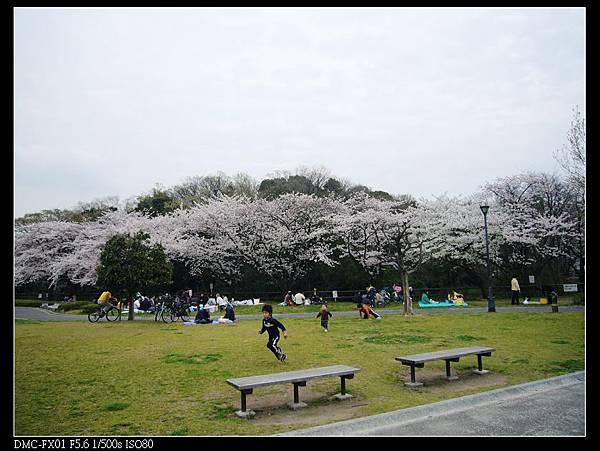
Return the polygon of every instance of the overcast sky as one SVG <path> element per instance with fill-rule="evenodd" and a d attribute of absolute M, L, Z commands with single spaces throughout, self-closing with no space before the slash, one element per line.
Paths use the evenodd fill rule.
<path fill-rule="evenodd" d="M 276 170 L 292 170 L 299 166 L 324 166 L 335 176 L 379 190 L 428 198 L 441 194 L 471 194 L 487 181 L 528 171 L 559 172 L 552 153 L 566 143 L 566 135 L 575 105 L 585 114 L 585 10 L 581 8 L 387 8 L 259 9 L 189 8 L 71 9 L 15 8 L 14 13 L 14 90 L 15 216 L 53 208 L 67 208 L 105 196 L 119 196 L 122 200 L 150 191 L 158 182 L 166 187 L 182 182 L 187 176 L 245 172 L 259 179 Z"/>

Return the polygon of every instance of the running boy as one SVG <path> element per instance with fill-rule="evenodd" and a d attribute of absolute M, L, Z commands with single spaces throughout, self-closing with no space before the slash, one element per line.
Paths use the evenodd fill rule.
<path fill-rule="evenodd" d="M 262 307 L 263 318 L 262 329 L 258 332 L 261 334 L 267 331 L 269 336 L 267 346 L 280 361 L 285 361 L 287 357 L 278 346 L 278 343 L 280 338 L 279 329 L 283 330 L 283 335 L 287 340 L 287 331 L 283 325 L 276 319 L 272 317 L 272 305 L 267 304 Z"/>
<path fill-rule="evenodd" d="M 328 321 L 329 317 L 333 317 L 331 312 L 327 310 L 327 305 L 325 304 L 321 306 L 321 309 L 317 315 L 317 318 L 321 316 L 321 326 L 323 327 L 324 331 L 324 332 L 328 332 Z"/>

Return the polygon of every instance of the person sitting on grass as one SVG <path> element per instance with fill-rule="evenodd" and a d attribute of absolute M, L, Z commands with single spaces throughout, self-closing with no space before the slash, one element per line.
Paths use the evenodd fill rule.
<path fill-rule="evenodd" d="M 224 310 L 226 305 L 226 302 L 224 298 L 218 293 L 217 293 L 216 297 L 216 301 L 219 310 Z"/>
<path fill-rule="evenodd" d="M 209 310 L 205 308 L 204 304 L 199 304 L 198 307 L 198 311 L 195 318 L 194 322 L 197 324 L 205 324 L 212 323 Z"/>
<path fill-rule="evenodd" d="M 313 305 L 317 305 L 322 304 L 322 299 L 315 293 L 311 296 L 310 301 L 310 303 Z"/>
<path fill-rule="evenodd" d="M 225 315 L 222 317 L 229 320 L 233 322 L 235 321 L 235 314 L 234 309 L 232 304 L 228 302 L 225 307 Z"/>
<path fill-rule="evenodd" d="M 301 292 L 297 292 L 294 296 L 294 304 L 291 305 L 302 305 L 304 304 L 306 299 L 303 293 Z"/>
<path fill-rule="evenodd" d="M 278 360 L 282 362 L 286 360 L 287 356 L 278 345 L 280 338 L 279 329 L 282 330 L 284 338 L 287 339 L 287 331 L 284 325 L 272 316 L 272 306 L 269 304 L 265 304 L 262 308 L 263 317 L 261 330 L 257 333 L 262 334 L 267 330 L 269 337 L 267 344 L 267 348 L 275 355 Z"/>
<path fill-rule="evenodd" d="M 427 304 L 436 304 L 439 302 L 429 298 L 428 293 L 429 292 L 425 292 L 422 294 L 421 301 L 422 303 Z"/>
<path fill-rule="evenodd" d="M 393 288 L 395 300 L 400 301 L 402 301 L 402 288 L 401 286 L 394 283 Z"/>
<path fill-rule="evenodd" d="M 453 303 L 456 304 L 464 304 L 464 299 L 463 294 L 459 293 L 458 293 L 454 290 L 452 290 L 450 294 L 448 296 L 448 300 Z"/>
<path fill-rule="evenodd" d="M 295 305 L 293 299 L 294 297 L 291 291 L 288 291 L 284 298 L 284 305 L 288 306 L 292 306 Z"/>

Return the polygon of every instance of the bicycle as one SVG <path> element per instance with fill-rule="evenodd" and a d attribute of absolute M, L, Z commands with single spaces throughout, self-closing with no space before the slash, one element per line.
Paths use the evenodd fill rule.
<path fill-rule="evenodd" d="M 153 307 L 152 310 L 155 314 L 154 317 L 154 321 L 156 322 L 160 320 L 162 311 L 163 310 L 165 305 L 164 302 L 160 302 L 160 304 L 157 300 L 156 303 Z"/>
<path fill-rule="evenodd" d="M 189 308 L 190 304 L 177 298 L 174 304 L 170 308 L 170 318 L 171 322 L 176 322 L 180 318 L 184 322 L 189 321 L 190 314 L 190 310 Z"/>
<path fill-rule="evenodd" d="M 165 294 L 158 297 L 156 301 L 156 305 L 155 314 L 154 320 L 158 322 L 160 320 L 166 323 L 170 322 L 171 308 L 173 301 L 169 294 Z"/>
<path fill-rule="evenodd" d="M 383 307 L 391 302 L 391 297 L 389 293 L 386 289 L 382 289 L 378 294 L 379 296 L 376 295 L 375 305 Z"/>
<path fill-rule="evenodd" d="M 310 298 L 310 305 L 326 305 L 327 303 L 327 301 L 318 296 L 314 296 Z"/>
<path fill-rule="evenodd" d="M 88 320 L 92 323 L 98 322 L 101 317 L 106 317 L 107 321 L 111 322 L 115 321 L 120 318 L 121 314 L 121 310 L 112 304 L 110 304 L 110 308 L 105 312 L 104 310 L 104 306 L 100 305 L 98 309 L 89 313 L 88 316 Z"/>

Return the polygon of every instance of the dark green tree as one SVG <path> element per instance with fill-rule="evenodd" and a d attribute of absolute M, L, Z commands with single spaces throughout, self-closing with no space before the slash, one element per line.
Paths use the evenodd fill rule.
<path fill-rule="evenodd" d="M 135 210 L 136 211 L 142 212 L 150 216 L 164 215 L 175 210 L 177 207 L 177 203 L 173 197 L 169 192 L 162 190 L 158 188 L 154 188 L 151 194 L 140 196 Z"/>
<path fill-rule="evenodd" d="M 268 179 L 264 179 L 260 184 L 258 190 L 258 195 L 263 198 L 269 199 L 273 199 L 284 194 L 292 193 L 313 194 L 319 195 L 321 193 L 321 189 L 313 184 L 307 177 L 300 175 L 289 175 L 291 176 Z"/>
<path fill-rule="evenodd" d="M 337 195 L 340 195 L 344 193 L 344 187 L 341 182 L 334 178 L 329 178 L 325 183 L 323 188 L 325 192 Z"/>
<path fill-rule="evenodd" d="M 149 235 L 143 232 L 139 232 L 132 236 L 125 234 L 117 234 L 108 240 L 102 251 L 98 268 L 98 285 L 120 292 L 124 292 L 129 302 L 129 311 L 128 320 L 133 320 L 133 296 L 138 291 L 142 292 L 167 286 L 172 282 L 173 266 L 160 244 L 148 245 Z"/>

